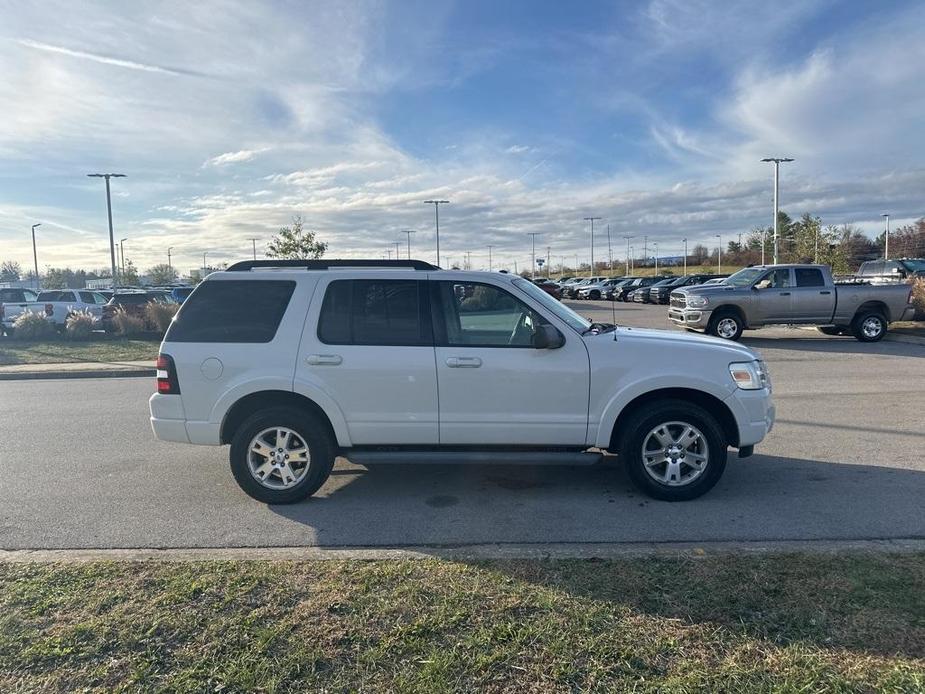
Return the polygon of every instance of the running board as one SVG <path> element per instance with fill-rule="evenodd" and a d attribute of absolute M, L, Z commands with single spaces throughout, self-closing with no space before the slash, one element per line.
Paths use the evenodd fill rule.
<path fill-rule="evenodd" d="M 388 464 L 515 465 L 587 466 L 599 463 L 603 458 L 602 453 L 581 452 L 535 451 L 389 451 L 343 449 L 340 454 L 353 463 L 363 465 Z"/>

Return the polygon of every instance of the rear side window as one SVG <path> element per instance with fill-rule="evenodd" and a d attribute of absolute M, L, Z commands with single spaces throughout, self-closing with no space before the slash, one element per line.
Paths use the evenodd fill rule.
<path fill-rule="evenodd" d="M 37 300 L 47 302 L 58 302 L 75 301 L 74 293 L 70 291 L 49 290 L 39 293 Z"/>
<path fill-rule="evenodd" d="M 413 280 L 337 280 L 329 284 L 322 305 L 318 328 L 318 337 L 324 344 L 335 344 L 417 346 L 433 344 L 429 317 L 422 282 Z"/>
<path fill-rule="evenodd" d="M 228 281 L 208 281 L 201 284 L 185 302 L 167 332 L 165 342 L 180 342 L 266 343 L 273 340 L 295 288 L 295 282 L 282 280 L 232 280 Z"/>
<path fill-rule="evenodd" d="M 817 287 L 825 285 L 824 279 L 822 273 L 819 269 L 809 268 L 795 268 L 796 287 Z"/>

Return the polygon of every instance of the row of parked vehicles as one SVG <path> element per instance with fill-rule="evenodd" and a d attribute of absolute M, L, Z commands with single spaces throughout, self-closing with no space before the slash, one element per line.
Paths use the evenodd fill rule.
<path fill-rule="evenodd" d="M 63 329 L 68 317 L 78 312 L 86 312 L 100 319 L 100 328 L 108 332 L 113 329 L 112 320 L 117 310 L 122 309 L 131 315 L 143 317 L 146 304 L 151 302 L 168 303 L 182 303 L 194 288 L 185 286 L 151 288 L 122 287 L 114 289 L 59 289 L 37 290 L 26 288 L 0 288 L 0 322 L 4 334 L 11 336 L 16 319 L 26 311 L 42 315 L 58 329 Z"/>
<path fill-rule="evenodd" d="M 610 278 L 602 276 L 586 277 L 564 277 L 555 282 L 547 279 L 535 280 L 536 284 L 556 298 L 621 301 L 628 302 L 667 304 L 672 289 L 682 287 L 719 282 L 729 275 L 699 273 L 685 276 L 668 275 L 648 276 L 625 276 Z"/>

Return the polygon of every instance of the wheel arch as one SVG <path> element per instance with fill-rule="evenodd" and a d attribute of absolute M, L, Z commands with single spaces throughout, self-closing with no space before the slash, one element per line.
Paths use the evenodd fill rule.
<path fill-rule="evenodd" d="M 661 388 L 641 394 L 626 404 L 620 412 L 612 428 L 608 450 L 613 451 L 619 450 L 625 432 L 624 427 L 625 423 L 637 408 L 649 403 L 666 399 L 683 400 L 697 405 L 707 410 L 715 415 L 727 439 L 728 444 L 733 447 L 739 447 L 739 431 L 737 422 L 734 415 L 726 403 L 714 395 L 703 391 L 687 388 Z"/>
<path fill-rule="evenodd" d="M 745 312 L 740 306 L 733 304 L 722 304 L 711 310 L 711 320 L 715 317 L 731 313 L 737 316 L 742 323 L 743 327 L 747 328 L 749 324 Z"/>
<path fill-rule="evenodd" d="M 892 321 L 892 320 L 889 308 L 887 304 L 878 300 L 869 300 L 858 307 L 852 319 L 852 324 L 863 314 L 872 311 L 882 314 L 888 323 Z"/>
<path fill-rule="evenodd" d="M 248 394 L 239 399 L 229 408 L 222 421 L 220 432 L 220 443 L 225 444 L 230 443 L 238 426 L 250 415 L 262 409 L 267 409 L 277 407 L 289 407 L 310 412 L 321 420 L 325 425 L 332 444 L 337 446 L 337 437 L 331 421 L 327 414 L 316 402 L 305 396 L 291 391 L 275 390 L 263 390 Z"/>

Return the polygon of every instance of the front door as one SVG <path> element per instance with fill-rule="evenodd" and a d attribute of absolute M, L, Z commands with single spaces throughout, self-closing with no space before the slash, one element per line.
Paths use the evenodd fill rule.
<path fill-rule="evenodd" d="M 787 323 L 792 322 L 791 314 L 792 292 L 791 272 L 789 268 L 782 268 L 771 271 L 763 277 L 754 285 L 757 292 L 757 308 L 758 324 L 781 323 Z"/>
<path fill-rule="evenodd" d="M 464 445 L 506 444 L 519 445 L 584 445 L 587 435 L 589 384 L 589 358 L 581 337 L 563 326 L 564 345 L 556 349 L 536 349 L 532 342 L 535 329 L 548 321 L 505 288 L 487 283 L 460 281 L 431 282 L 435 320 L 436 361 L 440 414 L 440 443 Z"/>

